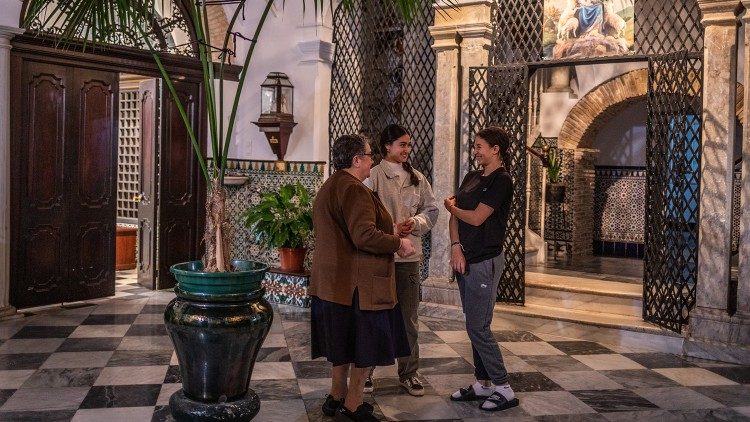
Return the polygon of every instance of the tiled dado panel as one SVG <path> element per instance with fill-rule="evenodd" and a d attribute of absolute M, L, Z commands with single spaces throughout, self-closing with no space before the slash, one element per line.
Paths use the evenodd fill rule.
<path fill-rule="evenodd" d="M 242 185 L 227 185 L 227 206 L 230 222 L 230 256 L 234 259 L 250 259 L 266 263 L 271 266 L 278 266 L 278 251 L 274 248 L 268 248 L 255 242 L 242 222 L 242 213 L 249 207 L 256 205 L 260 202 L 260 192 L 276 191 L 285 184 L 299 182 L 313 195 L 320 188 L 323 182 L 326 163 L 322 162 L 285 162 L 285 167 L 283 171 L 276 170 L 274 161 L 229 160 L 227 166 L 227 175 L 248 177 L 248 181 Z M 312 254 L 308 252 L 306 262 L 308 269 Z M 310 251 L 313 245 L 308 245 Z"/>
<path fill-rule="evenodd" d="M 597 166 L 596 171 L 594 201 L 594 241 L 633 243 L 643 243 L 644 239 L 645 205 L 645 194 L 646 172 L 644 167 L 621 167 Z"/>
<path fill-rule="evenodd" d="M 242 222 L 241 215 L 247 208 L 258 204 L 260 200 L 260 193 L 277 190 L 285 184 L 299 182 L 313 195 L 322 186 L 326 162 L 285 162 L 286 168 L 282 171 L 275 170 L 275 161 L 229 160 L 227 166 L 227 174 L 237 176 L 247 176 L 248 180 L 245 184 L 238 186 L 230 185 L 226 186 L 228 192 L 227 205 L 230 221 L 230 256 L 234 259 L 249 259 L 264 262 L 273 267 L 278 265 L 278 251 L 274 248 L 268 248 L 255 242 Z M 424 257 L 420 270 L 423 280 L 427 277 L 431 248 L 430 234 L 423 236 L 423 251 Z M 313 242 L 308 245 L 308 251 L 305 263 L 305 268 L 310 269 Z"/>

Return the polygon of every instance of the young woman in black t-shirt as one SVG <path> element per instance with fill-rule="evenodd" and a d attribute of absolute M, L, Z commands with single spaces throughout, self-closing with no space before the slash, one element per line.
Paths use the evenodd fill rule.
<path fill-rule="evenodd" d="M 451 264 L 458 282 L 463 309 L 466 319 L 466 328 L 472 345 L 476 382 L 453 393 L 450 398 L 455 401 L 483 401 L 480 408 L 489 411 L 498 411 L 517 406 L 519 402 L 508 382 L 508 376 L 499 346 L 490 329 L 498 284 L 505 265 L 503 246 L 513 191 L 512 179 L 503 165 L 506 160 L 510 140 L 506 132 L 497 126 L 482 129 L 475 137 L 474 151 L 475 159 L 482 169 L 467 174 L 462 183 L 456 196 L 444 199 L 445 209 L 450 212 Z"/>

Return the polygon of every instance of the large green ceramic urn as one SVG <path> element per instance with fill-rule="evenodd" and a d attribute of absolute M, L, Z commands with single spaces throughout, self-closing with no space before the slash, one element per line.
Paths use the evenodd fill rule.
<path fill-rule="evenodd" d="M 179 362 L 183 388 L 170 397 L 170 409 L 174 418 L 179 421 L 249 421 L 259 412 L 260 402 L 256 394 L 248 387 L 257 354 L 270 329 L 273 318 L 272 306 L 263 298 L 264 290 L 261 283 L 268 268 L 265 264 L 251 261 L 233 260 L 233 272 L 213 273 L 203 272 L 203 265 L 200 260 L 173 265 L 171 271 L 179 282 L 175 289 L 177 297 L 168 304 L 165 311 L 165 324 L 174 345 Z"/>

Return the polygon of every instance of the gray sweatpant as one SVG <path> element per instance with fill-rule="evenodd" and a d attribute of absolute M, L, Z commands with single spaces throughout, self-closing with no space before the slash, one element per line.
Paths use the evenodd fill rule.
<path fill-rule="evenodd" d="M 411 351 L 411 355 L 407 357 L 398 358 L 398 373 L 401 381 L 416 375 L 419 365 L 418 322 L 418 314 L 420 286 L 419 262 L 397 262 L 395 265 L 395 273 L 397 293 L 397 297 L 402 313 L 408 341 Z"/>
<path fill-rule="evenodd" d="M 490 329 L 499 281 L 505 266 L 504 254 L 501 254 L 497 257 L 472 264 L 467 264 L 467 270 L 465 274 L 456 274 L 459 287 L 463 310 L 466 318 L 466 327 L 472 346 L 475 370 L 475 376 L 477 380 L 490 380 L 496 385 L 508 383 L 508 376 L 499 346 Z"/>

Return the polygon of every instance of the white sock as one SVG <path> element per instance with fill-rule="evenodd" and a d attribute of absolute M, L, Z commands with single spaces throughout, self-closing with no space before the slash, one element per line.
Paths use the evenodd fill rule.
<path fill-rule="evenodd" d="M 483 385 L 479 382 L 478 381 L 473 384 L 474 393 L 480 396 L 487 396 L 491 395 L 493 391 L 492 387 L 487 387 Z"/>
<path fill-rule="evenodd" d="M 504 384 L 495 386 L 493 390 L 501 394 L 505 399 L 509 401 L 515 398 L 515 396 L 514 392 L 508 382 Z"/>

